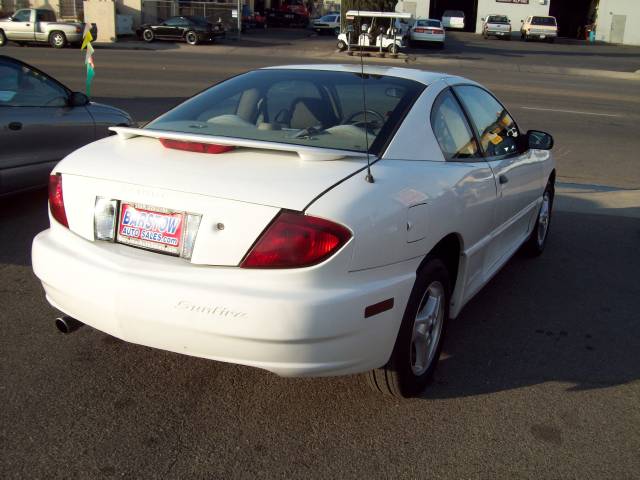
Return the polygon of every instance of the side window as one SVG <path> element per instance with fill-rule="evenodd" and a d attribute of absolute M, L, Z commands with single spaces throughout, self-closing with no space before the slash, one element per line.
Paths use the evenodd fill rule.
<path fill-rule="evenodd" d="M 20 10 L 12 17 L 13 21 L 20 22 L 26 22 L 30 21 L 30 10 Z"/>
<path fill-rule="evenodd" d="M 66 90 L 46 76 L 21 65 L 8 63 L 4 64 L 0 63 L 0 80 L 0 105 L 19 107 L 61 107 L 66 105 L 68 94 Z M 5 69 L 8 73 L 5 75 Z"/>
<path fill-rule="evenodd" d="M 164 22 L 165 27 L 166 26 L 172 26 L 172 27 L 176 26 L 180 26 L 185 22 L 182 18 L 178 17 L 172 17 Z"/>
<path fill-rule="evenodd" d="M 483 150 L 491 157 L 507 155 L 518 153 L 519 147 L 519 131 L 517 125 L 504 106 L 485 90 L 475 86 L 455 86 L 455 90 L 468 113 L 475 128 Z"/>
<path fill-rule="evenodd" d="M 9 63 L 8 64 L 0 63 L 0 106 L 10 105 L 17 93 L 18 89 L 19 68 L 17 65 Z"/>
<path fill-rule="evenodd" d="M 434 103 L 431 114 L 431 124 L 434 133 L 446 160 L 461 160 L 480 157 L 476 141 L 464 115 L 464 113 L 450 90 L 447 89 L 439 95 Z"/>
<path fill-rule="evenodd" d="M 55 22 L 56 20 L 54 12 L 50 10 L 37 10 L 36 15 L 36 21 L 41 22 Z"/>

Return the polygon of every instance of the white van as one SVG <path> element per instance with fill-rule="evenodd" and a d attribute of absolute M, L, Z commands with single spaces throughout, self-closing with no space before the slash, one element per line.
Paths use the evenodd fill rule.
<path fill-rule="evenodd" d="M 463 11 L 457 10 L 446 10 L 443 15 L 442 19 L 442 23 L 444 28 L 455 29 L 465 29 L 465 15 Z"/>

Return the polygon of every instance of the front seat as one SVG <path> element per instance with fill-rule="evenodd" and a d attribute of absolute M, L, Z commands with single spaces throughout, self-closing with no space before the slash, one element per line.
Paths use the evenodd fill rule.
<path fill-rule="evenodd" d="M 338 119 L 325 100 L 314 98 L 302 97 L 293 101 L 291 108 L 291 113 L 290 128 L 301 129 L 320 126 L 325 129 L 337 124 Z"/>

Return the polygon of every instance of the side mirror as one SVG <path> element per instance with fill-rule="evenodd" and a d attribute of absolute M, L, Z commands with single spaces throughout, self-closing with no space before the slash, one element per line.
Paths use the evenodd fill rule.
<path fill-rule="evenodd" d="M 89 98 L 84 94 L 80 92 L 72 92 L 68 99 L 68 105 L 71 107 L 77 107 L 86 106 L 89 102 Z"/>
<path fill-rule="evenodd" d="M 532 130 L 527 131 L 527 137 L 528 145 L 529 149 L 546 150 L 551 150 L 554 145 L 554 139 L 550 134 L 540 131 Z"/>

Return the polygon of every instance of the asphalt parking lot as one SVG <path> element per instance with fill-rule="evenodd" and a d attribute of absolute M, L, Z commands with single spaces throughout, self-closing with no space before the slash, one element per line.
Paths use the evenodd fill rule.
<path fill-rule="evenodd" d="M 87 327 L 67 337 L 53 329 L 54 310 L 47 303 L 30 266 L 30 241 L 36 233 L 47 227 L 46 192 L 30 192 L 0 201 L 0 319 L 4 332 L 0 340 L 0 477 L 5 478 L 293 478 L 303 477 L 378 478 L 637 478 L 640 471 L 640 298 L 640 167 L 636 159 L 640 143 L 640 80 L 486 69 L 476 59 L 472 65 L 440 64 L 442 70 L 471 77 L 491 87 L 503 99 L 524 128 L 541 128 L 555 134 L 561 184 L 547 251 L 536 261 L 517 254 L 450 326 L 434 383 L 422 398 L 399 402 L 370 393 L 358 377 L 286 380 L 258 370 L 197 359 L 125 343 Z M 257 49 L 215 54 L 216 46 L 184 56 L 182 50 L 142 51 L 118 49 L 97 49 L 94 91 L 98 100 L 128 109 L 137 121 L 145 122 L 209 84 L 239 72 L 264 65 L 306 62 L 309 58 L 266 55 Z M 82 54 L 76 51 L 6 47 L 2 52 L 41 67 L 75 89 L 83 88 Z M 587 67 L 581 55 L 570 66 L 615 72 L 599 55 Z M 492 41 L 521 55 L 520 43 Z"/>

